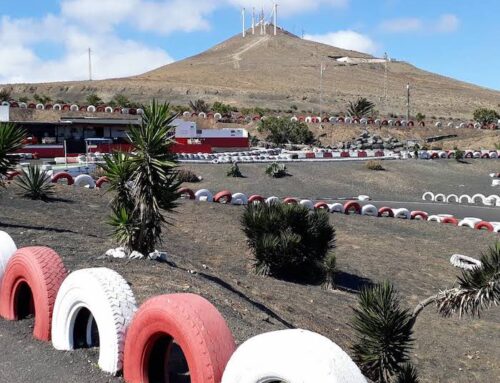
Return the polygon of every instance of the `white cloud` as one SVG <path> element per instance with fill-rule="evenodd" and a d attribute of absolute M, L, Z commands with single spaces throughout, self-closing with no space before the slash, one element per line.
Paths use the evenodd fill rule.
<path fill-rule="evenodd" d="M 419 18 L 402 18 L 387 20 L 381 23 L 378 27 L 383 31 L 389 33 L 421 32 L 434 33 L 450 33 L 455 31 L 458 29 L 460 22 L 459 18 L 455 15 L 451 14 L 443 14 L 436 20 L 425 21 Z"/>
<path fill-rule="evenodd" d="M 380 27 L 383 31 L 388 32 L 398 33 L 407 32 L 411 32 L 421 30 L 423 27 L 423 23 L 421 19 L 415 18 L 401 18 L 399 19 L 395 19 L 383 22 Z"/>
<path fill-rule="evenodd" d="M 450 33 L 455 31 L 458 29 L 460 22 L 459 18 L 455 15 L 451 14 L 446 14 L 441 16 L 436 24 L 436 30 L 443 33 Z"/>
<path fill-rule="evenodd" d="M 377 51 L 377 45 L 370 37 L 351 30 L 343 30 L 341 31 L 333 32 L 321 35 L 305 35 L 304 38 L 308 40 L 314 41 L 333 46 L 344 49 L 352 50 L 371 54 L 375 54 Z"/>

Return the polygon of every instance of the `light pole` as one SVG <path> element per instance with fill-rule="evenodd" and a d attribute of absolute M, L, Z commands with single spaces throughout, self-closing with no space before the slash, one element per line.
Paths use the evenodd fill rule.
<path fill-rule="evenodd" d="M 407 120 L 407 125 L 410 119 L 410 85 L 408 82 L 407 87 Z"/>

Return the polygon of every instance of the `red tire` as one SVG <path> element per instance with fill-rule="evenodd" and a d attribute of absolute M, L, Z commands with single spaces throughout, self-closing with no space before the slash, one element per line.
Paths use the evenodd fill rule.
<path fill-rule="evenodd" d="M 226 364 L 236 348 L 232 334 L 223 317 L 212 304 L 200 296 L 192 294 L 172 294 L 154 297 L 146 301 L 136 313 L 127 333 L 124 354 L 124 380 L 129 383 L 148 383 L 152 381 L 169 381 L 163 377 L 168 376 L 168 362 L 174 340 L 183 352 L 186 361 L 192 383 L 220 383 Z M 162 346 L 163 356 L 156 353 L 159 345 Z"/>
<path fill-rule="evenodd" d="M 108 177 L 104 176 L 100 177 L 96 182 L 96 186 L 97 188 L 101 188 L 104 183 L 109 183 L 109 181 Z"/>
<path fill-rule="evenodd" d="M 320 210 L 318 209 L 322 209 L 328 211 L 329 211 L 329 207 L 328 204 L 322 201 L 318 202 L 314 205 L 314 208 Z"/>
<path fill-rule="evenodd" d="M 225 190 L 218 192 L 214 197 L 214 202 L 219 203 L 230 203 L 232 199 L 232 194 L 230 191 Z"/>
<path fill-rule="evenodd" d="M 7 172 L 6 176 L 9 181 L 14 179 L 15 177 L 20 175 L 21 173 L 18 171 L 10 171 L 8 172 Z"/>
<path fill-rule="evenodd" d="M 288 197 L 283 200 L 284 205 L 285 204 L 298 204 L 298 202 L 295 198 L 289 197 Z"/>
<path fill-rule="evenodd" d="M 347 215 L 349 215 L 351 211 L 355 210 L 355 214 L 361 214 L 361 208 L 360 204 L 354 201 L 349 201 L 344 204 L 344 213 Z"/>
<path fill-rule="evenodd" d="M 251 203 L 257 202 L 261 202 L 261 203 L 265 202 L 265 198 L 259 195 L 253 195 L 249 197 L 248 201 L 249 205 Z"/>
<path fill-rule="evenodd" d="M 484 221 L 480 221 L 482 222 L 478 222 L 475 226 L 475 229 L 480 230 L 486 230 L 490 232 L 494 232 L 494 228 L 492 224 L 488 222 Z"/>
<path fill-rule="evenodd" d="M 438 153 L 432 153 L 431 157 L 429 158 L 434 159 L 438 159 L 440 158 Z"/>
<path fill-rule="evenodd" d="M 194 200 L 195 198 L 195 193 L 190 189 L 185 187 L 180 189 L 179 190 L 179 195 L 187 195 L 190 197 L 187 199 Z"/>
<path fill-rule="evenodd" d="M 421 219 L 425 221 L 427 221 L 428 217 L 428 215 L 426 212 L 420 211 L 412 211 L 411 214 L 411 219 L 414 220 L 418 217 Z"/>
<path fill-rule="evenodd" d="M 387 217 L 394 218 L 394 213 L 392 209 L 388 207 L 383 207 L 378 210 L 378 216 L 381 217 Z"/>
<path fill-rule="evenodd" d="M 459 221 L 456 218 L 452 217 L 446 217 L 442 219 L 441 223 L 446 224 L 450 224 L 454 226 L 458 226 Z"/>
<path fill-rule="evenodd" d="M 58 183 L 58 181 L 62 179 L 66 179 L 68 185 L 72 185 L 74 184 L 74 180 L 72 176 L 68 173 L 64 172 L 60 172 L 53 176 L 52 175 L 51 182 L 54 183 Z"/>
<path fill-rule="evenodd" d="M 18 249 L 8 262 L 2 282 L 0 293 L 0 315 L 7 320 L 18 320 L 30 314 L 35 314 L 35 321 L 33 334 L 36 339 L 47 341 L 51 341 L 51 326 L 52 314 L 57 293 L 68 272 L 65 268 L 61 259 L 55 251 L 46 247 L 29 247 Z"/>
<path fill-rule="evenodd" d="M 489 159 L 490 157 L 489 153 L 485 153 L 481 155 L 481 158 L 484 159 Z"/>

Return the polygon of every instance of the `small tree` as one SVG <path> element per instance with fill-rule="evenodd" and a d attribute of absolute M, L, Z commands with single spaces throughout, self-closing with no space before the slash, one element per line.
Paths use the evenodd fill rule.
<path fill-rule="evenodd" d="M 482 125 L 487 125 L 495 122 L 499 120 L 500 119 L 500 115 L 494 110 L 489 109 L 485 108 L 480 108 L 475 110 L 473 116 L 474 120 L 481 124 Z"/>
<path fill-rule="evenodd" d="M 86 100 L 85 100 L 88 105 L 95 105 L 93 106 L 99 105 L 103 103 L 102 99 L 95 93 L 90 93 L 86 98 Z"/>
<path fill-rule="evenodd" d="M 188 102 L 191 109 L 194 113 L 199 113 L 203 112 L 204 113 L 208 113 L 210 107 L 204 100 L 200 99 L 197 100 Z"/>
<path fill-rule="evenodd" d="M 130 126 L 129 137 L 133 150 L 134 155 L 116 154 L 109 158 L 103 166 L 110 181 L 112 190 L 116 190 L 117 194 L 113 200 L 112 207 L 113 212 L 109 222 L 114 228 L 114 235 L 118 242 L 130 251 L 137 251 L 143 254 L 147 254 L 153 251 L 157 243 L 161 241 L 162 225 L 167 221 L 162 211 L 171 212 L 175 207 L 180 183 L 174 170 L 176 165 L 173 156 L 168 150 L 173 141 L 168 135 L 173 128 L 172 123 L 177 115 L 170 113 L 168 104 L 159 104 L 153 101 L 151 105 L 145 108 L 141 126 Z"/>
<path fill-rule="evenodd" d="M 212 111 L 216 113 L 220 113 L 221 115 L 225 115 L 229 114 L 233 111 L 235 111 L 235 108 L 227 104 L 222 103 L 217 101 L 212 106 Z"/>
<path fill-rule="evenodd" d="M 276 204 L 249 204 L 241 219 L 242 227 L 255 259 L 255 268 L 257 273 L 271 276 L 288 280 L 312 282 L 325 280 L 326 272 L 325 262 L 327 255 L 335 246 L 335 230 L 329 222 L 329 214 L 321 210 L 310 211 L 305 207 L 298 205 Z"/>
<path fill-rule="evenodd" d="M 5 89 L 1 88 L 3 89 L 0 89 L 0 102 L 7 101 L 9 101 L 11 98 L 11 92 L 9 90 Z"/>
<path fill-rule="evenodd" d="M 361 118 L 370 115 L 373 111 L 375 107 L 374 103 L 363 97 L 362 97 L 353 102 L 349 102 L 347 109 L 347 114 L 352 117 L 357 118 Z"/>
<path fill-rule="evenodd" d="M 409 310 L 401 308 L 399 296 L 393 286 L 388 281 L 373 287 L 363 289 L 359 296 L 358 307 L 354 309 L 354 318 L 352 326 L 356 332 L 357 342 L 353 345 L 354 359 L 366 376 L 378 383 L 389 383 L 402 369 L 404 364 L 409 361 L 409 354 L 412 347 L 413 321 Z"/>
<path fill-rule="evenodd" d="M 2 177 L 6 175 L 8 171 L 13 169 L 18 160 L 17 157 L 8 155 L 22 148 L 25 137 L 25 131 L 10 123 L 0 123 L 0 184 L 2 184 Z"/>
<path fill-rule="evenodd" d="M 275 117 L 271 117 L 260 121 L 258 129 L 259 132 L 264 133 L 268 133 L 266 140 L 272 142 L 277 145 L 292 144 L 304 144 L 309 145 L 315 143 L 315 139 L 313 134 L 305 123 L 295 121 L 291 121 L 288 119 L 279 119 Z"/>

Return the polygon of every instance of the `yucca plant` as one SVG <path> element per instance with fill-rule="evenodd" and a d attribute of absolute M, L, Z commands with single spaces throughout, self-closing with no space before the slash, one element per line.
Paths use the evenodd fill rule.
<path fill-rule="evenodd" d="M 457 278 L 456 286 L 452 288 L 442 291 L 428 298 L 417 305 L 413 313 L 415 319 L 425 307 L 433 303 L 437 304 L 439 313 L 445 317 L 458 313 L 460 317 L 464 315 L 476 316 L 480 316 L 481 312 L 492 307 L 500 305 L 500 241 L 497 241 L 494 245 L 490 246 L 487 252 L 482 255 L 480 259 L 482 266 L 462 271 L 462 275 Z"/>
<path fill-rule="evenodd" d="M 272 204 L 250 204 L 246 209 L 241 219 L 242 227 L 255 259 L 255 269 L 258 274 L 269 275 L 274 277 L 288 280 L 310 282 L 323 282 L 326 276 L 325 261 L 327 255 L 335 246 L 335 230 L 329 222 L 328 214 L 323 211 L 311 211 L 300 205 Z"/>
<path fill-rule="evenodd" d="M 226 173 L 227 177 L 230 177 L 239 178 L 243 177 L 238 165 L 235 161 L 230 167 Z"/>
<path fill-rule="evenodd" d="M 265 171 L 268 176 L 275 178 L 280 178 L 284 177 L 288 175 L 286 166 L 284 164 L 280 164 L 276 162 L 272 163 L 267 166 Z"/>
<path fill-rule="evenodd" d="M 210 107 L 204 100 L 200 99 L 197 99 L 199 100 L 189 102 L 189 105 L 192 111 L 196 113 L 202 113 L 200 112 L 208 113 Z"/>
<path fill-rule="evenodd" d="M 397 376 L 394 382 L 395 383 L 419 383 L 419 381 L 418 374 L 416 369 L 412 364 L 408 363 L 402 367 Z"/>
<path fill-rule="evenodd" d="M 51 181 L 50 176 L 38 166 L 34 165 L 29 165 L 27 169 L 23 169 L 21 173 L 15 180 L 16 184 L 22 189 L 22 195 L 27 198 L 30 198 L 34 200 L 48 200 L 51 195 L 53 195 L 53 189 L 54 185 Z"/>
<path fill-rule="evenodd" d="M 393 286 L 388 281 L 384 283 L 363 289 L 359 296 L 358 307 L 354 309 L 354 316 L 352 327 L 356 333 L 357 340 L 353 347 L 354 358 L 366 376 L 378 383 L 388 383 L 397 374 L 401 371 L 402 367 L 409 359 L 409 353 L 412 347 L 413 340 L 412 335 L 413 321 L 410 311 L 401 307 L 399 297 Z"/>
<path fill-rule="evenodd" d="M 347 110 L 347 114 L 352 117 L 357 118 L 361 118 L 366 116 L 373 112 L 375 106 L 374 103 L 363 97 L 362 97 L 353 102 L 349 102 Z"/>
<path fill-rule="evenodd" d="M 0 186 L 2 181 L 2 177 L 6 175 L 8 171 L 13 169 L 17 162 L 17 158 L 9 155 L 9 153 L 15 152 L 23 147 L 23 141 L 25 137 L 25 131 L 10 123 L 0 123 Z"/>
<path fill-rule="evenodd" d="M 112 203 L 113 212 L 109 222 L 114 228 L 114 233 L 116 240 L 130 251 L 137 251 L 143 254 L 147 254 L 155 250 L 155 245 L 161 241 L 162 225 L 167 222 L 163 212 L 171 212 L 176 206 L 176 201 L 179 197 L 178 190 L 180 184 L 175 171 L 176 164 L 173 155 L 169 150 L 173 141 L 170 134 L 173 128 L 172 123 L 176 117 L 176 113 L 171 113 L 168 104 L 160 104 L 153 100 L 150 106 L 145 108 L 141 124 L 137 126 L 131 126 L 129 132 L 129 139 L 133 149 L 133 154 L 114 154 L 106 159 L 103 168 L 110 181 L 110 189 L 117 191 Z"/>

